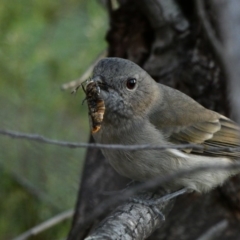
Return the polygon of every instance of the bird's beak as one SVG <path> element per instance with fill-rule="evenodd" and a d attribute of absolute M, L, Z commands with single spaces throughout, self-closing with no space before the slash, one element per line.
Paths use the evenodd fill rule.
<path fill-rule="evenodd" d="M 101 89 L 100 86 L 102 85 L 102 81 L 100 76 L 96 76 L 92 78 L 90 78 L 88 79 L 81 84 L 83 89 L 84 89 L 85 92 L 86 90 L 88 85 L 92 83 L 96 83 L 94 84 L 97 88 L 97 90 L 99 93 Z"/>
<path fill-rule="evenodd" d="M 95 76 L 90 80 L 92 81 L 99 85 L 101 85 L 103 82 L 101 76 Z"/>
<path fill-rule="evenodd" d="M 108 92 L 109 88 L 107 84 L 106 84 L 101 76 L 93 76 L 90 80 L 90 82 L 94 82 L 96 84 L 97 90 L 98 93 L 101 98 L 105 100 L 108 98 L 109 90 Z"/>
<path fill-rule="evenodd" d="M 100 89 L 101 90 L 106 91 L 104 92 L 108 92 L 109 87 L 105 82 L 101 76 L 94 76 L 91 80 L 95 82 L 96 84 Z"/>

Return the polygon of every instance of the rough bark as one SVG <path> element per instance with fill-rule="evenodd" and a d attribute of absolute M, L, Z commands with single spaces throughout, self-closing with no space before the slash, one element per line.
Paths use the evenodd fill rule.
<path fill-rule="evenodd" d="M 165 221 L 165 218 L 170 211 L 172 207 L 174 200 L 164 201 L 160 203 L 153 207 L 144 205 L 130 200 L 116 208 L 113 212 L 98 225 L 86 240 L 101 239 L 125 239 L 132 240 L 130 239 L 138 240 L 145 239 L 151 235 L 156 229 L 162 227 Z M 143 200 L 150 200 L 159 199 L 162 195 L 166 194 L 166 191 L 162 190 L 155 194 L 151 192 L 146 192 L 137 195 L 138 201 Z"/>
<path fill-rule="evenodd" d="M 130 59 L 146 69 L 155 80 L 184 92 L 206 107 L 228 116 L 230 111 L 227 99 L 226 82 L 219 60 L 214 53 L 213 48 L 198 16 L 195 2 L 191 0 L 138 1 L 132 0 L 120 0 L 120 8 L 110 13 L 110 29 L 107 35 L 107 40 L 109 44 L 109 56 L 120 57 Z M 149 239 L 182 239 L 187 240 L 198 238 L 212 226 L 225 219 L 230 223 L 218 239 L 239 239 L 240 235 L 238 218 L 239 210 L 240 181 L 239 176 L 235 178 L 227 182 L 224 186 L 204 195 L 193 194 L 180 197 L 177 201 L 169 215 L 164 226 L 153 234 Z M 85 229 L 79 226 L 80 219 L 84 219 L 104 198 L 101 191 L 115 190 L 124 188 L 126 181 L 112 170 L 98 150 L 92 150 L 87 153 L 85 166 L 77 202 L 75 215 L 71 231 L 68 240 L 81 239 L 87 236 L 92 228 L 100 219 L 97 219 Z M 207 0 L 204 8 L 214 28 L 217 20 Z M 150 3 L 158 6 L 151 9 Z M 169 15 L 169 6 L 173 6 Z M 217 27 L 215 34 L 218 36 Z M 171 11 L 178 14 L 174 15 Z M 155 12 L 158 7 L 159 11 Z"/>

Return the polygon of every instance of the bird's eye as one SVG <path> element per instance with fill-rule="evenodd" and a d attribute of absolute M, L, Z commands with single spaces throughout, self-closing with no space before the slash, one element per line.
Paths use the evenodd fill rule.
<path fill-rule="evenodd" d="M 129 79 L 128 78 L 126 82 L 126 86 L 129 90 L 133 90 L 135 88 L 137 81 L 135 78 L 130 78 Z"/>

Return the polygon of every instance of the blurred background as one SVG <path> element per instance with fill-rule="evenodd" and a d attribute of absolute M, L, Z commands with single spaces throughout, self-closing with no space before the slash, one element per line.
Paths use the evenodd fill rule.
<path fill-rule="evenodd" d="M 36 133 L 52 139 L 79 142 L 87 142 L 89 134 L 86 105 L 81 105 L 84 95 L 80 88 L 76 95 L 71 95 L 69 91 L 63 91 L 59 88 L 64 83 L 80 77 L 87 68 L 106 47 L 104 39 L 108 26 L 107 13 L 97 0 L 92 1 L 82 0 L 55 0 L 13 1 L 1 0 L 0 5 L 0 123 L 0 129 L 5 129 L 27 133 Z M 11 138 L 0 135 L 0 239 L 12 239 L 32 227 L 66 210 L 74 208 L 85 153 L 85 149 L 72 149 Z M 64 239 L 68 233 L 71 221 L 68 220 L 30 239 Z"/>

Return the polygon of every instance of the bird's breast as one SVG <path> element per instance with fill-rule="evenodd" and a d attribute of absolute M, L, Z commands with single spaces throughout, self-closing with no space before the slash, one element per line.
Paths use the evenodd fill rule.
<path fill-rule="evenodd" d="M 168 161 L 167 160 L 168 155 L 167 151 L 149 150 L 139 150 L 133 151 L 121 149 L 121 150 L 106 149 L 102 149 L 103 154 L 107 158 L 109 162 L 118 173 L 126 177 L 137 180 L 142 181 L 157 176 L 165 172 L 165 169 Z M 144 145 L 148 144 L 153 145 L 167 145 L 161 133 L 152 125 L 147 121 L 136 121 L 138 122 L 133 122 L 119 126 L 119 128 L 115 128 L 114 126 L 103 123 L 100 131 L 93 135 L 96 142 L 104 144 L 118 144 L 127 146 L 132 145 Z"/>

